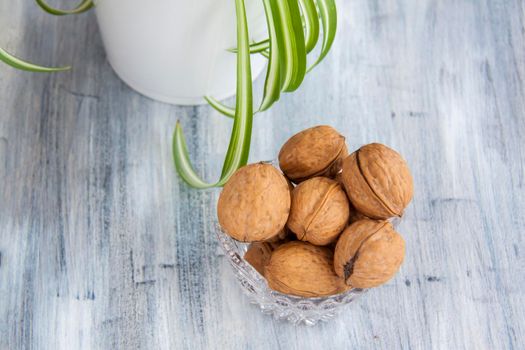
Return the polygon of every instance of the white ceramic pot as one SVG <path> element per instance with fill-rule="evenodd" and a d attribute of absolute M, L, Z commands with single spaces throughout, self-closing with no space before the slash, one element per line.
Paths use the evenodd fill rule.
<path fill-rule="evenodd" d="M 96 14 L 109 61 L 118 76 L 131 87 L 144 95 L 164 102 L 185 105 L 192 105 L 204 103 L 203 96 L 208 95 L 221 99 L 231 96 L 235 93 L 236 81 L 236 55 L 225 50 L 236 46 L 236 25 L 235 0 L 98 0 L 96 4 Z M 266 35 L 266 25 L 262 0 L 246 0 L 251 40 L 262 40 Z M 254 78 L 261 72 L 265 64 L 264 58 L 259 55 L 252 55 L 252 69 Z"/>

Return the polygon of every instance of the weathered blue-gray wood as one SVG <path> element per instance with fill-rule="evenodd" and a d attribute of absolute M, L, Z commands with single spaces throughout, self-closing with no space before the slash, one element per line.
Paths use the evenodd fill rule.
<path fill-rule="evenodd" d="M 45 64 L 75 64 L 72 73 L 37 75 L 0 67 L 0 349 L 277 349 L 394 348 L 435 349 L 521 349 L 525 347 L 525 200 L 525 9 L 523 1 L 340 0 L 341 23 L 339 37 L 327 61 L 311 74 L 297 93 L 285 97 L 272 111 L 256 117 L 252 160 L 273 159 L 282 143 L 293 133 L 313 124 L 330 123 L 347 135 L 350 148 L 376 140 L 397 148 L 410 162 L 416 182 L 416 197 L 399 229 L 407 241 L 408 255 L 400 274 L 389 284 L 368 293 L 336 320 L 315 328 L 297 328 L 265 317 L 243 297 L 226 261 L 220 255 L 209 223 L 215 212 L 216 193 L 191 190 L 178 180 L 172 166 L 170 144 L 172 131 L 178 118 L 184 124 L 194 159 L 207 178 L 217 177 L 232 123 L 206 107 L 180 108 L 152 101 L 129 90 L 114 74 L 106 61 L 93 14 L 58 19 L 42 13 L 31 1 L 0 3 L 0 45 L 24 57 Z"/>

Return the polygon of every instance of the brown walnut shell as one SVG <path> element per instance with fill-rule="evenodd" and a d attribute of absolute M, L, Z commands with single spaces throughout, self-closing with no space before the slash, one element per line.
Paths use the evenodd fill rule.
<path fill-rule="evenodd" d="M 270 164 L 259 163 L 249 165 L 237 170 L 224 187 L 219 198 L 217 211 L 219 222 L 225 232 L 238 241 L 249 242 L 265 241 L 274 238 L 283 232 L 288 218 L 291 202 L 291 195 L 287 180 L 282 173 Z"/>
<path fill-rule="evenodd" d="M 260 274 L 264 276 L 264 271 L 270 260 L 272 254 L 275 249 L 284 244 L 290 241 L 290 236 L 285 236 L 284 238 L 273 241 L 259 242 L 255 242 L 250 244 L 247 251 L 244 255 L 244 259 L 257 270 Z"/>
<path fill-rule="evenodd" d="M 322 176 L 333 177 L 341 170 L 342 160 L 348 156 L 348 150 L 345 142 L 345 138 L 341 135 L 333 128 L 329 126 L 317 126 L 305 130 L 293 136 L 283 145 L 278 156 L 280 167 L 287 177 L 295 183 L 299 183 L 307 179 L 317 176 Z"/>
<path fill-rule="evenodd" d="M 270 260 L 272 253 L 274 249 L 272 244 L 264 242 L 256 242 L 251 244 L 244 256 L 244 259 L 252 266 L 262 275 L 264 276 L 264 269 L 268 264 Z"/>
<path fill-rule="evenodd" d="M 343 161 L 342 181 L 349 198 L 356 209 L 367 217 L 378 219 L 385 219 L 396 216 L 400 218 L 413 196 L 413 180 L 406 162 L 397 152 L 381 144 L 374 143 L 364 146 L 353 153 Z"/>
<path fill-rule="evenodd" d="M 343 280 L 336 275 L 333 269 L 333 254 L 330 249 L 323 247 L 318 247 L 305 242 L 294 241 L 285 244 L 276 249 L 272 255 L 270 261 L 265 270 L 265 276 L 268 282 L 269 287 L 282 293 L 303 297 L 320 297 L 338 294 L 350 288 L 345 285 Z"/>
<path fill-rule="evenodd" d="M 292 240 L 292 237 L 295 238 L 294 233 L 290 231 L 288 227 L 284 227 L 282 231 L 276 236 L 264 241 L 266 242 L 274 244 L 283 243 Z"/>
<path fill-rule="evenodd" d="M 345 193 L 340 184 L 333 180 L 322 177 L 315 177 L 299 184 L 292 193 L 292 203 L 287 225 L 290 230 L 295 233 L 299 240 L 306 241 L 316 245 L 327 245 L 336 240 L 339 235 L 348 223 L 349 215 L 349 203 Z"/>
<path fill-rule="evenodd" d="M 356 210 L 354 206 L 350 203 L 350 211 L 349 224 L 351 224 L 357 221 L 365 219 L 369 219 L 368 217 L 361 213 Z"/>
<path fill-rule="evenodd" d="M 386 221 L 360 220 L 349 226 L 340 237 L 336 246 L 334 258 L 334 268 L 338 276 L 342 277 L 348 286 L 355 288 L 370 288 L 378 286 L 385 283 L 393 277 L 399 269 L 404 259 L 405 253 L 405 243 L 402 237 L 396 232 L 391 224 Z"/>

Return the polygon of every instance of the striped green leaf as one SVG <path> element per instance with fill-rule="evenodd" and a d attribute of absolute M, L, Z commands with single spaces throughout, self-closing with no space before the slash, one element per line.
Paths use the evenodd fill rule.
<path fill-rule="evenodd" d="M 321 52 L 318 58 L 312 66 L 308 68 L 308 72 L 312 70 L 316 66 L 324 59 L 330 50 L 334 41 L 336 35 L 337 29 L 337 12 L 336 7 L 335 0 L 316 0 L 319 9 L 319 13 L 321 20 L 323 28 L 323 41 L 322 45 Z"/>
<path fill-rule="evenodd" d="M 281 65 L 280 54 L 283 47 L 282 37 L 278 34 L 281 30 L 279 16 L 279 10 L 275 0 L 263 0 L 270 39 L 269 44 L 269 52 L 263 51 L 260 53 L 269 59 L 266 75 L 263 98 L 258 111 L 264 111 L 270 108 L 275 102 L 279 100 L 281 91 Z"/>
<path fill-rule="evenodd" d="M 304 79 L 306 72 L 306 53 L 305 40 L 302 22 L 301 14 L 297 0 L 281 0 L 276 1 L 279 12 L 280 26 L 282 30 L 277 35 L 281 35 L 283 43 L 283 49 L 280 56 L 283 65 L 281 86 L 283 91 L 288 92 L 295 91 L 300 85 Z"/>
<path fill-rule="evenodd" d="M 177 124 L 173 139 L 173 153 L 176 168 L 182 179 L 192 187 L 204 189 L 206 188 L 224 185 L 237 169 L 247 164 L 249 154 L 253 121 L 253 105 L 252 82 L 248 27 L 244 0 L 236 0 L 237 26 L 237 38 L 239 51 L 237 54 L 237 97 L 234 122 L 233 128 L 227 153 L 225 159 L 220 179 L 215 183 L 208 183 L 202 180 L 196 173 L 189 158 L 187 147 L 183 132 L 179 122 Z"/>
<path fill-rule="evenodd" d="M 45 11 L 51 14 L 59 16 L 75 14 L 79 14 L 89 10 L 95 6 L 93 0 L 84 0 L 78 5 L 74 8 L 70 10 L 62 10 L 51 6 L 43 0 L 36 0 L 36 3 Z"/>
<path fill-rule="evenodd" d="M 250 45 L 250 53 L 252 53 L 253 54 L 262 52 L 268 49 L 270 45 L 269 42 L 270 39 L 266 39 L 259 42 L 254 43 Z M 237 53 L 237 48 L 230 48 L 232 49 L 228 49 L 228 51 L 233 53 Z"/>
<path fill-rule="evenodd" d="M 299 0 L 299 4 L 304 18 L 304 27 L 306 40 L 305 44 L 307 53 L 311 52 L 316 46 L 319 39 L 320 30 L 319 17 L 314 0 Z"/>
<path fill-rule="evenodd" d="M 249 47 L 249 34 L 244 0 L 236 0 L 237 26 L 237 43 L 239 50 L 237 54 L 237 70 L 236 113 L 230 142 L 224 163 L 219 186 L 224 185 L 237 169 L 247 164 L 250 149 L 253 120 L 253 97 L 252 84 L 251 61 Z"/>
<path fill-rule="evenodd" d="M 217 185 L 215 184 L 211 184 L 204 181 L 199 177 L 193 168 L 188 152 L 187 146 L 182 128 L 179 122 L 177 122 L 173 138 L 173 154 L 175 166 L 181 178 L 189 185 L 194 188 L 203 189 L 214 187 Z"/>
<path fill-rule="evenodd" d="M 12 67 L 22 70 L 33 72 L 37 72 L 46 73 L 64 71 L 68 70 L 72 67 L 68 66 L 60 67 L 47 67 L 34 64 L 21 59 L 11 54 L 4 49 L 0 48 L 0 60 Z"/>
<path fill-rule="evenodd" d="M 235 117 L 235 109 L 234 109 L 230 107 L 226 106 L 214 98 L 210 96 L 204 96 L 205 100 L 207 101 L 209 105 L 220 113 L 228 117 L 233 118 Z"/>

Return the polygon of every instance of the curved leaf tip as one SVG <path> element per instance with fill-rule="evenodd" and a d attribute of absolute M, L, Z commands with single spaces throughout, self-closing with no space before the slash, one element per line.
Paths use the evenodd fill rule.
<path fill-rule="evenodd" d="M 70 15 L 75 14 L 79 14 L 87 11 L 94 7 L 94 3 L 93 0 L 84 0 L 78 5 L 74 8 L 70 10 L 62 10 L 51 6 L 44 0 L 36 0 L 36 3 L 45 11 L 51 14 L 58 16 Z"/>
<path fill-rule="evenodd" d="M 37 65 L 27 61 L 21 59 L 11 54 L 4 49 L 0 48 L 0 60 L 10 66 L 14 68 L 31 72 L 46 73 L 66 71 L 71 69 L 71 66 L 57 67 L 49 67 Z"/>
<path fill-rule="evenodd" d="M 203 189 L 213 187 L 223 186 L 233 174 L 236 170 L 247 163 L 250 148 L 253 119 L 253 106 L 251 65 L 248 28 L 246 12 L 244 4 L 244 0 L 236 0 L 237 26 L 237 44 L 239 49 L 237 55 L 237 97 L 233 127 L 227 152 L 225 158 L 221 175 L 219 180 L 215 183 L 207 183 L 200 178 L 196 173 L 193 168 L 188 154 L 186 142 L 179 122 L 177 122 L 173 138 L 173 152 L 175 165 L 178 172 L 182 179 L 192 187 Z M 219 104 L 219 108 L 225 107 Z"/>

